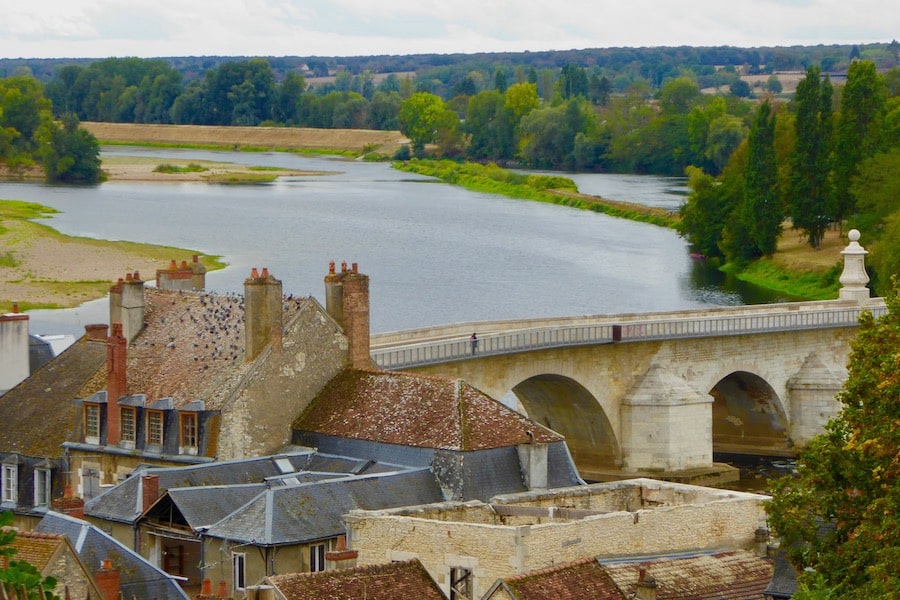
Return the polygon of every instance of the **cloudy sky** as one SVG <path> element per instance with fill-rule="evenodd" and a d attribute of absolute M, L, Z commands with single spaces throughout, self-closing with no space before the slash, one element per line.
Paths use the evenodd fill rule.
<path fill-rule="evenodd" d="M 322 56 L 536 50 L 623 46 L 708 45 L 760 46 L 887 42 L 900 36 L 900 8 L 895 0 L 520 0 L 152 0 L 3 0 L 0 21 L 0 57 L 73 57 L 218 55 L 235 56 L 317 55 Z"/>

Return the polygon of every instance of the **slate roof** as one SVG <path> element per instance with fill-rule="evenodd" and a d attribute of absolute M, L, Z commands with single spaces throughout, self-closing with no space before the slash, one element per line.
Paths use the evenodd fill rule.
<path fill-rule="evenodd" d="M 371 600 L 446 600 L 446 597 L 418 560 L 414 559 L 409 561 L 404 561 L 342 570 L 313 573 L 295 573 L 271 576 L 266 581 L 269 585 L 273 585 L 286 600 L 318 600 L 324 598 L 332 600 L 357 600 L 362 597 Z"/>
<path fill-rule="evenodd" d="M 0 423 L 8 424 L 0 428 L 0 451 L 13 452 L 35 457 L 59 458 L 63 456 L 61 444 L 72 436 L 77 417 L 77 406 L 71 399 L 90 395 L 83 390 L 87 381 L 99 370 L 105 370 L 106 360 L 106 345 L 83 336 L 65 351 L 0 397 Z"/>
<path fill-rule="evenodd" d="M 767 596 L 777 599 L 790 599 L 796 592 L 798 587 L 797 576 L 797 572 L 787 559 L 787 556 L 783 549 L 779 548 L 774 559 L 774 572 L 771 580 L 765 591 Z"/>
<path fill-rule="evenodd" d="M 494 590 L 502 588 L 516 600 L 581 600 L 588 597 L 594 600 L 623 600 L 627 598 L 599 563 L 593 557 L 530 572 L 499 580 L 485 596 L 489 598 Z"/>
<path fill-rule="evenodd" d="M 267 478 L 279 476 L 289 467 L 295 472 L 303 471 L 315 450 L 307 449 L 287 455 L 278 455 L 169 468 L 144 468 L 122 482 L 87 502 L 85 506 L 85 513 L 93 517 L 128 523 L 134 522 L 141 514 L 142 482 L 140 475 L 153 474 L 159 477 L 159 491 L 201 486 L 230 486 L 246 484 L 262 484 Z"/>
<path fill-rule="evenodd" d="M 374 510 L 439 502 L 444 500 L 441 489 L 432 473 L 426 469 L 362 476 L 353 476 L 304 484 L 269 488 L 241 508 L 209 528 L 204 535 L 244 543 L 265 546 L 293 544 L 335 537 L 345 532 L 341 517 L 353 509 Z"/>
<path fill-rule="evenodd" d="M 746 551 L 732 551 L 713 554 L 703 554 L 677 558 L 664 558 L 655 560 L 601 561 L 604 568 L 620 589 L 630 598 L 635 592 L 640 568 L 646 568 L 647 575 L 652 576 L 657 584 L 657 600 L 717 600 L 725 597 L 734 600 L 763 600 L 765 589 L 772 577 L 773 567 L 771 562 Z"/>
<path fill-rule="evenodd" d="M 528 433 L 532 433 L 535 442 L 546 443 L 562 441 L 563 437 L 517 413 L 463 381 L 407 373 L 346 369 L 332 379 L 293 425 L 293 429 L 335 436 L 417 447 L 466 451 L 490 449 L 527 443 L 531 440 Z"/>
<path fill-rule="evenodd" d="M 163 397 L 171 397 L 176 409 L 198 399 L 203 399 L 207 410 L 220 410 L 253 363 L 244 363 L 244 313 L 242 296 L 199 292 L 179 292 L 147 287 L 144 291 L 145 303 L 145 327 L 127 348 L 127 393 L 144 394 L 148 405 Z M 31 456 L 56 458 L 63 456 L 62 442 L 75 439 L 78 406 L 72 399 L 84 399 L 106 388 L 106 343 L 83 337 L 0 398 L 0 423 L 18 423 L 18 427 L 0 427 L 0 451 L 15 452 Z M 302 312 L 319 309 L 314 299 L 288 297 L 283 303 L 285 325 Z"/>
<path fill-rule="evenodd" d="M 120 589 L 124 598 L 155 598 L 159 600 L 189 600 L 188 596 L 171 576 L 152 565 L 137 554 L 88 522 L 55 512 L 49 512 L 35 528 L 35 532 L 63 534 L 67 537 L 84 563 L 90 570 L 99 569 L 102 560 L 109 559 L 113 568 L 120 573 Z"/>

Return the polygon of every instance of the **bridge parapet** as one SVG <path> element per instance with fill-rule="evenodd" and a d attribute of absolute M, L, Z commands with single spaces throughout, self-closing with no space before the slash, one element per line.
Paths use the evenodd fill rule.
<path fill-rule="evenodd" d="M 771 305 L 637 315 L 615 315 L 545 320 L 543 326 L 519 327 L 523 322 L 519 321 L 503 322 L 477 324 L 467 323 L 465 331 L 473 330 L 480 331 L 477 348 L 473 348 L 468 337 L 437 338 L 438 329 L 417 330 L 426 341 L 416 341 L 415 335 L 389 334 L 397 340 L 393 345 L 383 345 L 372 348 L 371 356 L 379 367 L 392 370 L 491 356 L 563 347 L 687 338 L 731 336 L 786 331 L 851 327 L 856 325 L 863 310 L 868 310 L 878 317 L 887 312 L 883 299 L 876 298 L 864 303 L 838 301 L 775 304 Z M 542 321 L 526 321 L 535 325 Z"/>

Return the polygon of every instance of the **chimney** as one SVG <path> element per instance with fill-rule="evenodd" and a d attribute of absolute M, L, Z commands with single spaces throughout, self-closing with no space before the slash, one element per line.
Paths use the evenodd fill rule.
<path fill-rule="evenodd" d="M 94 572 L 94 580 L 101 593 L 103 600 L 118 600 L 120 592 L 120 575 L 118 571 L 113 569 L 110 559 L 107 558 L 102 561 L 102 565 L 100 570 Z"/>
<path fill-rule="evenodd" d="M 119 443 L 121 433 L 119 399 L 127 394 L 126 357 L 127 339 L 122 335 L 122 323 L 114 323 L 112 327 L 112 334 L 107 340 L 107 445 L 113 446 Z"/>
<path fill-rule="evenodd" d="M 11 313 L 0 315 L 0 394 L 16 386 L 30 375 L 29 354 L 29 316 L 18 312 L 18 304 L 13 304 Z"/>
<path fill-rule="evenodd" d="M 548 460 L 549 446 L 545 443 L 534 443 L 534 435 L 532 431 L 527 431 L 529 442 L 517 445 L 517 451 L 524 482 L 528 490 L 546 490 L 548 486 Z"/>
<path fill-rule="evenodd" d="M 125 279 L 119 279 L 117 283 L 110 288 L 109 304 L 110 318 L 110 323 L 123 323 L 123 334 L 129 343 L 139 334 L 144 325 L 145 311 L 144 282 L 138 272 L 126 274 Z"/>
<path fill-rule="evenodd" d="M 335 549 L 325 553 L 327 570 L 333 570 L 354 568 L 357 564 L 358 554 L 358 550 L 348 550 L 346 544 L 346 536 L 342 535 L 337 538 Z"/>
<path fill-rule="evenodd" d="M 141 475 L 141 508 L 142 514 L 148 510 L 159 497 L 159 476 L 154 474 Z"/>
<path fill-rule="evenodd" d="M 369 279 L 366 275 L 359 273 L 357 263 L 353 263 L 351 271 L 343 273 L 343 302 L 344 332 L 348 339 L 348 350 L 350 366 L 354 368 L 373 368 L 373 363 L 370 352 L 369 295 Z"/>
<path fill-rule="evenodd" d="M 342 327 L 344 326 L 343 319 L 343 274 L 338 275 L 335 271 L 335 262 L 330 260 L 329 267 L 329 271 L 324 279 L 325 285 L 326 312 Z"/>
<path fill-rule="evenodd" d="M 105 342 L 108 336 L 109 326 L 106 324 L 89 324 L 85 325 L 85 334 L 91 340 L 101 340 Z"/>
<path fill-rule="evenodd" d="M 264 268 L 261 274 L 253 267 L 250 277 L 244 281 L 245 299 L 245 361 L 249 362 L 253 360 L 270 344 L 277 351 L 281 351 L 283 322 L 282 311 L 283 297 L 281 281 L 276 279 Z"/>
<path fill-rule="evenodd" d="M 84 500 L 73 496 L 71 486 L 67 485 L 63 497 L 51 500 L 51 506 L 52 510 L 78 519 L 84 519 Z"/>
<path fill-rule="evenodd" d="M 192 255 L 192 262 L 190 267 L 192 275 L 192 285 L 193 289 L 202 291 L 205 290 L 205 278 L 207 270 L 205 266 L 199 261 L 199 255 Z"/>
<path fill-rule="evenodd" d="M 634 599 L 638 600 L 657 600 L 657 585 L 654 578 L 646 573 L 646 567 L 640 567 L 638 581 L 636 586 Z"/>

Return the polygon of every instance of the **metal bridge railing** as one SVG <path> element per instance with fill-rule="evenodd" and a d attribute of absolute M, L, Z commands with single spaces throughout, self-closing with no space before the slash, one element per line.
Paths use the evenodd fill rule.
<path fill-rule="evenodd" d="M 603 324 L 541 327 L 486 334 L 479 337 L 475 348 L 469 338 L 461 338 L 415 343 L 372 350 L 371 355 L 378 366 L 384 369 L 393 370 L 481 357 L 563 347 L 687 338 L 713 337 L 855 326 L 864 308 L 843 306 L 813 310 L 795 310 L 788 307 L 768 314 L 711 316 L 692 318 L 662 318 L 632 321 L 622 324 L 607 323 Z M 877 317 L 886 313 L 885 305 L 864 307 Z"/>

